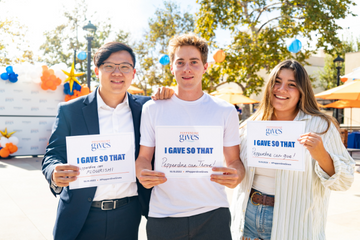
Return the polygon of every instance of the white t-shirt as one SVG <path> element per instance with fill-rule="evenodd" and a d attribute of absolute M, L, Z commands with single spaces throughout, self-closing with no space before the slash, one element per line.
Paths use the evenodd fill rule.
<path fill-rule="evenodd" d="M 155 131 L 157 126 L 220 126 L 224 129 L 223 136 L 223 143 L 225 147 L 229 147 L 239 145 L 238 117 L 235 107 L 220 99 L 212 97 L 205 93 L 202 97 L 195 101 L 184 101 L 180 99 L 175 95 L 169 100 L 157 101 L 148 101 L 143 108 L 141 122 L 141 139 L 140 144 L 149 147 L 156 147 Z M 222 207 L 229 207 L 224 187 L 223 185 L 210 181 L 210 178 L 168 178 L 166 183 L 155 186 L 151 195 L 149 216 L 158 218 L 169 217 L 187 217 L 207 212 Z"/>
<path fill-rule="evenodd" d="M 252 187 L 257 190 L 265 194 L 270 195 L 275 195 L 275 179 L 276 169 L 258 168 L 257 166 L 255 169 L 255 173 Z"/>

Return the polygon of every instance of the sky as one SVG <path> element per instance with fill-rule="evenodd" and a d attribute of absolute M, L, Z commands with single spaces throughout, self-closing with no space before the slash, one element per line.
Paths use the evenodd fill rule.
<path fill-rule="evenodd" d="M 6 18 L 16 20 L 27 27 L 28 31 L 26 35 L 30 45 L 30 49 L 36 54 L 41 44 L 45 42 L 44 32 L 49 31 L 64 22 L 65 18 L 62 15 L 64 7 L 71 8 L 74 6 L 74 0 L 0 0 L 0 21 Z M 104 21 L 107 17 L 111 17 L 114 29 L 121 29 L 131 33 L 132 40 L 140 39 L 147 28 L 149 18 L 153 16 L 157 8 L 163 6 L 163 0 L 92 0 L 87 0 L 89 13 L 98 12 L 93 16 L 86 16 L 94 24 L 100 21 Z M 338 32 L 340 36 L 348 37 L 352 35 L 354 37 L 360 37 L 360 28 L 358 24 L 360 21 L 360 16 L 354 17 L 349 16 L 337 22 L 345 29 Z M 179 3 L 183 11 L 187 10 L 194 14 L 199 8 L 199 4 L 196 4 L 196 0 L 172 0 Z M 217 40 L 220 46 L 224 46 L 230 42 L 230 35 L 229 31 L 223 30 L 217 30 Z M 351 8 L 352 12 L 360 14 L 360 0 L 355 0 L 359 5 Z M 84 31 L 79 26 L 79 38 L 83 37 Z"/>

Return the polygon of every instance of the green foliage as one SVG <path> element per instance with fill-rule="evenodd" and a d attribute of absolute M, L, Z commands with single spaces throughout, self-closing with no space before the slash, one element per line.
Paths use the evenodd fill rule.
<path fill-rule="evenodd" d="M 28 42 L 26 40 L 26 27 L 20 25 L 17 21 L 11 20 L 6 19 L 6 20 L 0 22 L 0 65 L 4 66 L 11 65 L 15 63 L 28 62 L 33 63 L 33 52 L 29 48 Z M 9 55 L 9 53 L 13 53 L 15 51 L 19 52 L 18 56 L 14 57 Z"/>
<path fill-rule="evenodd" d="M 183 33 L 192 32 L 194 31 L 194 19 L 193 15 L 187 12 L 182 12 L 180 6 L 175 3 L 164 1 L 164 8 L 158 8 L 155 13 L 155 17 L 148 20 L 149 30 L 144 35 L 144 40 L 137 42 L 134 48 L 138 61 L 137 75 L 138 81 L 137 86 L 145 91 L 148 96 L 149 94 L 149 90 L 154 86 L 170 86 L 175 81 L 171 73 L 169 65 L 163 66 L 158 62 L 161 55 L 167 53 L 167 47 L 170 40 L 174 35 Z"/>
<path fill-rule="evenodd" d="M 71 10 L 65 10 L 64 15 L 66 22 L 58 26 L 53 30 L 44 33 L 46 40 L 40 47 L 40 50 L 43 50 L 43 61 L 47 63 L 50 66 L 60 63 L 64 63 L 70 67 L 74 60 L 74 49 L 78 54 L 81 50 L 87 52 L 87 40 L 84 38 L 78 38 L 78 29 L 81 28 L 88 23 L 86 17 L 88 12 L 87 5 L 85 0 L 76 0 L 76 7 Z M 97 30 L 91 43 L 92 45 L 91 56 L 93 56 L 99 47 L 105 43 L 105 41 L 109 41 L 110 33 L 115 31 L 113 30 L 111 24 L 111 20 L 109 17 L 106 21 L 96 24 Z M 124 43 L 128 43 L 129 37 L 129 33 L 125 32 L 122 30 L 116 30 L 114 39 L 111 39 L 110 41 L 120 41 Z M 79 63 L 79 67 L 75 70 L 79 72 L 86 72 L 87 64 L 87 59 L 83 60 L 76 59 L 76 63 Z M 79 78 L 81 83 L 86 82 L 86 74 Z M 94 73 L 92 73 L 91 79 L 96 81 L 97 79 Z"/>
<path fill-rule="evenodd" d="M 341 46 L 341 42 L 335 33 L 341 27 L 334 23 L 336 19 L 345 18 L 346 15 L 350 14 L 349 7 L 356 4 L 351 0 L 276 0 L 241 0 L 197 0 L 201 7 L 197 15 L 197 31 L 201 36 L 210 41 L 211 46 L 218 47 L 215 40 L 217 28 L 230 29 L 232 39 L 230 44 L 224 48 L 227 55 L 224 62 L 215 64 L 207 77 L 209 80 L 212 72 L 214 79 L 224 75 L 227 82 L 236 82 L 243 90 L 245 95 L 258 94 L 264 84 L 264 80 L 257 73 L 262 69 L 269 71 L 281 61 L 290 58 L 295 59 L 303 64 L 309 64 L 305 61 L 319 48 L 323 48 L 328 53 L 333 52 L 333 48 Z M 293 55 L 286 49 L 285 40 L 299 36 L 312 41 L 315 33 L 317 34 L 316 49 L 310 51 L 310 43 L 303 42 L 303 47 L 301 51 Z M 264 14 L 270 14 L 269 20 L 265 18 Z"/>
<path fill-rule="evenodd" d="M 325 64 L 323 70 L 319 72 L 320 86 L 326 90 L 333 88 L 337 86 L 337 70 L 334 62 L 333 61 L 338 55 L 344 59 L 345 59 L 345 54 L 351 52 L 355 52 L 360 50 L 360 38 L 356 38 L 358 39 L 350 39 L 342 41 L 342 43 L 340 47 L 334 49 L 334 54 L 327 54 L 325 57 Z M 345 73 L 345 63 L 342 63 L 341 66 L 340 72 L 340 76 L 344 75 Z M 344 84 L 340 80 L 339 85 L 340 85 Z"/>

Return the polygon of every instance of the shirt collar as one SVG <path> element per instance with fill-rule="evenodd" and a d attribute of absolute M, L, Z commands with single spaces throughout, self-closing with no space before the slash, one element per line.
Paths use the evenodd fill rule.
<path fill-rule="evenodd" d="M 311 115 L 305 113 L 301 110 L 299 108 L 299 110 L 294 120 L 294 121 L 298 121 L 307 120 L 311 118 Z"/>
<path fill-rule="evenodd" d="M 97 90 L 97 101 L 98 109 L 102 108 L 109 109 L 114 109 L 112 108 L 105 103 L 99 93 L 99 87 Z M 129 105 L 128 99 L 128 95 L 126 91 L 125 95 L 125 99 L 124 97 L 123 103 L 122 101 L 118 106 L 121 104 Z"/>

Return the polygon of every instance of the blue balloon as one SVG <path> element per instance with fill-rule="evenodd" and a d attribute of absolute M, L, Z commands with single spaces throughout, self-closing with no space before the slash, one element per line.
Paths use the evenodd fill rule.
<path fill-rule="evenodd" d="M 8 74 L 6 73 L 2 73 L 0 76 L 2 80 L 8 80 L 9 78 Z"/>
<path fill-rule="evenodd" d="M 9 74 L 9 81 L 13 83 L 14 83 L 18 81 L 18 74 L 16 74 L 13 72 Z"/>
<path fill-rule="evenodd" d="M 296 39 L 294 39 L 287 47 L 287 48 L 290 52 L 295 53 L 299 52 L 301 50 L 302 44 L 300 40 Z"/>
<path fill-rule="evenodd" d="M 77 58 L 80 60 L 85 60 L 87 56 L 86 52 L 82 51 L 78 53 Z"/>
<path fill-rule="evenodd" d="M 170 63 L 170 59 L 168 55 L 164 54 L 165 55 L 162 55 L 159 61 L 162 65 L 166 65 Z"/>
<path fill-rule="evenodd" d="M 8 74 L 13 73 L 13 67 L 12 66 L 8 66 L 7 68 L 6 66 L 6 71 Z"/>
<path fill-rule="evenodd" d="M 73 89 L 74 90 L 81 91 L 81 85 L 80 85 L 76 82 L 74 80 Z"/>

